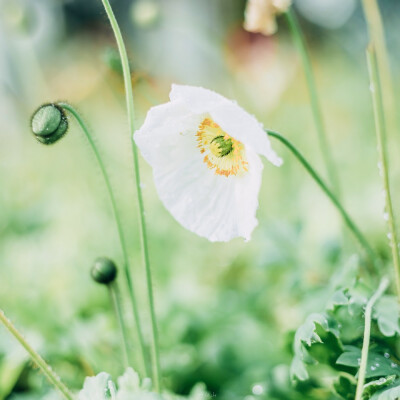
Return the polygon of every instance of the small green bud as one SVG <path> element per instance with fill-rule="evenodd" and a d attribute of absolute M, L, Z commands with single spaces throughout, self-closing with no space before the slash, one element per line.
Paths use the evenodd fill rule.
<path fill-rule="evenodd" d="M 111 283 L 116 278 L 117 272 L 117 268 L 115 264 L 111 259 L 105 257 L 97 258 L 91 270 L 91 275 L 94 281 L 98 283 L 107 285 Z"/>
<path fill-rule="evenodd" d="M 64 136 L 68 128 L 68 121 L 63 109 L 55 104 L 46 104 L 39 107 L 33 115 L 31 122 L 31 128 L 33 133 L 38 141 L 44 144 L 53 144 Z"/>

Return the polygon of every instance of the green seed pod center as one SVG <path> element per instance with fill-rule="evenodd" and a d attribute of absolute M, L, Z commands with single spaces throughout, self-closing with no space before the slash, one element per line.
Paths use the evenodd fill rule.
<path fill-rule="evenodd" d="M 50 144 L 54 143 L 64 136 L 68 128 L 68 122 L 63 110 L 63 109 L 55 104 L 45 104 L 38 109 L 33 115 L 31 122 L 31 128 L 37 140 L 44 144 Z"/>
<path fill-rule="evenodd" d="M 223 157 L 231 153 L 233 149 L 233 144 L 231 139 L 229 138 L 225 139 L 224 136 L 221 135 L 216 137 L 211 141 L 210 145 L 210 149 L 213 154 L 218 157 Z"/>

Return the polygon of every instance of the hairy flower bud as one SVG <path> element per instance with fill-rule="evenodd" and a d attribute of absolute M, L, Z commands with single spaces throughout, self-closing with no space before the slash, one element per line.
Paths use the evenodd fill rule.
<path fill-rule="evenodd" d="M 116 277 L 117 273 L 117 268 L 115 264 L 111 259 L 105 257 L 97 258 L 91 270 L 91 275 L 94 281 L 98 283 L 107 285 L 114 281 Z"/>
<path fill-rule="evenodd" d="M 53 144 L 64 136 L 68 129 L 68 121 L 63 109 L 56 104 L 45 104 L 38 108 L 33 115 L 31 121 L 31 128 L 33 133 L 38 141 L 46 145 Z"/>

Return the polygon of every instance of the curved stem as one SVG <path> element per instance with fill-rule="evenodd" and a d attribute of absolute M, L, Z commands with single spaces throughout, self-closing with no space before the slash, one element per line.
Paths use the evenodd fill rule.
<path fill-rule="evenodd" d="M 123 345 L 123 351 L 124 365 L 125 369 L 129 367 L 129 351 L 126 328 L 123 317 L 122 307 L 119 294 L 118 286 L 115 281 L 107 285 L 112 305 L 118 322 L 121 334 L 121 337 Z"/>
<path fill-rule="evenodd" d="M 357 384 L 355 400 L 361 400 L 364 388 L 364 384 L 368 359 L 368 355 L 370 339 L 371 322 L 372 312 L 373 307 L 375 303 L 383 294 L 387 288 L 389 283 L 388 279 L 385 276 L 381 281 L 379 286 L 377 290 L 367 303 L 365 311 L 365 324 L 363 342 L 359 372 L 358 380 Z"/>
<path fill-rule="evenodd" d="M 127 109 L 131 139 L 137 199 L 141 238 L 143 261 L 145 266 L 146 274 L 148 298 L 150 311 L 151 323 L 151 340 L 153 379 L 156 391 L 161 392 L 161 385 L 160 366 L 158 344 L 158 335 L 155 311 L 152 278 L 150 266 L 147 238 L 144 210 L 143 198 L 140 183 L 140 174 L 137 149 L 133 139 L 133 135 L 135 130 L 134 125 L 134 105 L 129 62 L 125 46 L 119 26 L 108 0 L 102 0 L 105 9 L 115 36 L 120 54 L 123 70 Z"/>
<path fill-rule="evenodd" d="M 132 305 L 135 322 L 144 366 L 144 371 L 146 371 L 146 364 L 145 347 L 144 342 L 137 304 L 130 272 L 129 267 L 129 262 L 126 241 L 115 199 L 109 178 L 99 152 L 83 120 L 73 106 L 69 104 L 61 102 L 58 105 L 72 114 L 82 129 L 87 138 L 96 158 L 103 176 L 104 181 L 106 185 L 112 207 L 113 212 L 121 245 L 124 263 L 124 268 L 123 268 L 128 286 L 131 303 Z"/>
<path fill-rule="evenodd" d="M 266 130 L 268 135 L 277 139 L 287 147 L 309 173 L 335 206 L 343 218 L 345 222 L 365 250 L 367 254 L 374 266 L 376 265 L 377 259 L 375 253 L 362 233 L 345 210 L 340 202 L 334 194 L 328 187 L 312 166 L 308 162 L 292 143 L 280 134 L 274 131 Z"/>
<path fill-rule="evenodd" d="M 339 182 L 333 158 L 328 141 L 327 135 L 322 114 L 322 111 L 316 88 L 315 80 L 309 55 L 306 47 L 305 40 L 296 16 L 290 8 L 285 14 L 295 43 L 298 49 L 302 62 L 310 98 L 311 107 L 318 135 L 320 148 L 328 174 L 329 179 L 337 195 L 339 195 Z"/>
<path fill-rule="evenodd" d="M 19 332 L 9 319 L 5 316 L 4 312 L 0 308 L 0 320 L 8 330 L 25 349 L 28 352 L 32 359 L 42 372 L 51 384 L 63 395 L 65 399 L 70 400 L 74 400 L 74 397 L 67 387 L 64 384 L 56 373 L 52 369 L 37 352 L 33 349 Z"/>
<path fill-rule="evenodd" d="M 389 237 L 392 254 L 398 299 L 400 300 L 400 263 L 398 247 L 397 233 L 391 196 L 388 167 L 386 143 L 386 129 L 384 117 L 384 110 L 382 94 L 378 70 L 377 60 L 375 50 L 372 44 L 367 48 L 367 58 L 368 64 L 373 105 L 375 121 L 375 127 L 378 145 L 378 151 L 385 196 L 385 205 L 388 216 Z"/>

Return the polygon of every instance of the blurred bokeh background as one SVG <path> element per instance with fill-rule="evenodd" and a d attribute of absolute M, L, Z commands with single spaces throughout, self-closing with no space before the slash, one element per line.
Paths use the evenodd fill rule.
<path fill-rule="evenodd" d="M 124 221 L 143 322 L 147 333 L 149 321 L 139 241 L 132 165 L 123 87 L 114 38 L 100 0 L 0 0 L 0 306 L 71 387 L 78 390 L 85 376 L 105 370 L 116 376 L 122 371 L 118 331 L 105 289 L 92 282 L 88 271 L 97 256 L 110 256 L 120 265 L 122 259 L 118 239 L 102 177 L 87 141 L 74 122 L 64 140 L 48 148 L 36 142 L 29 128 L 31 114 L 40 104 L 63 99 L 75 105 L 82 113 L 104 158 Z M 141 165 L 161 347 L 161 361 L 167 387 L 179 393 L 186 393 L 200 380 L 220 399 L 303 399 L 301 389 L 290 389 L 288 369 L 292 355 L 290 338 L 308 313 L 321 310 L 328 293 L 327 286 L 333 276 L 354 262 L 360 249 L 343 226 L 338 214 L 304 170 L 279 143 L 272 143 L 285 162 L 281 168 L 265 165 L 258 215 L 259 223 L 250 242 L 211 243 L 184 230 L 167 212 L 156 195 L 149 166 L 141 160 Z M 278 19 L 279 32 L 270 38 L 242 30 L 245 0 L 113 0 L 113 6 L 127 45 L 131 63 L 138 127 L 151 106 L 167 101 L 171 82 L 205 86 L 236 100 L 269 128 L 283 133 L 294 142 L 324 177 L 325 172 L 318 146 L 302 68 L 284 19 Z M 310 50 L 332 150 L 339 169 L 342 198 L 348 210 L 383 255 L 388 253 L 377 159 L 365 51 L 369 39 L 359 0 L 296 0 L 295 5 Z M 0 399 L 44 399 L 49 388 L 11 336 L 0 326 Z M 396 85 L 400 52 L 399 1 L 380 1 Z M 394 183 L 398 185 L 397 163 L 400 147 L 390 146 Z M 127 305 L 126 310 L 132 336 L 135 341 L 133 322 Z"/>

